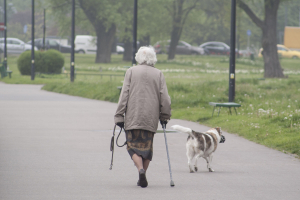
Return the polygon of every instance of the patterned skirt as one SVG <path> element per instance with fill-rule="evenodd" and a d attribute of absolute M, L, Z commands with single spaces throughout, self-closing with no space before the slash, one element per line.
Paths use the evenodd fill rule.
<path fill-rule="evenodd" d="M 126 130 L 126 132 L 127 150 L 131 158 L 132 158 L 133 155 L 136 154 L 144 159 L 152 160 L 153 152 L 153 144 L 154 132 L 147 131 L 147 130 L 136 129 L 134 130 Z"/>

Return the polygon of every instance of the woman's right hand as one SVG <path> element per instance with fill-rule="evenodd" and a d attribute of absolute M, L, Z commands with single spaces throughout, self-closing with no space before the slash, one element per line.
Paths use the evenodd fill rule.
<path fill-rule="evenodd" d="M 168 122 L 168 120 L 166 119 L 164 120 L 160 120 L 161 125 L 165 127 L 166 127 L 166 125 Z"/>
<path fill-rule="evenodd" d="M 115 124 L 121 128 L 124 128 L 124 122 L 118 122 L 119 123 Z"/>

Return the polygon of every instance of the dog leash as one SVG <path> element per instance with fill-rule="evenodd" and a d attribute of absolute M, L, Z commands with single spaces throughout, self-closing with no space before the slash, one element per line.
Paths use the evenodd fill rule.
<path fill-rule="evenodd" d="M 112 170 L 113 162 L 114 146 L 114 141 L 115 133 L 116 125 L 114 126 L 113 135 L 111 139 L 110 150 L 111 152 L 112 150 L 112 155 L 110 168 L 108 169 Z M 121 145 L 118 145 L 118 139 L 122 131 L 122 129 L 123 129 L 125 133 L 125 129 L 123 128 L 121 128 L 116 140 L 116 144 L 118 147 L 122 147 L 126 145 L 127 143 L 127 141 L 125 141 L 123 145 L 119 146 Z"/>

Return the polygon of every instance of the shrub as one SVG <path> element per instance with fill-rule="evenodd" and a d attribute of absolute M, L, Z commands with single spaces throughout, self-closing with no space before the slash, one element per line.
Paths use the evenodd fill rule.
<path fill-rule="evenodd" d="M 62 68 L 64 65 L 64 58 L 62 54 L 58 51 L 53 49 L 50 49 L 44 53 L 44 63 L 46 67 L 47 65 L 48 73 L 61 73 L 62 69 Z"/>
<path fill-rule="evenodd" d="M 19 57 L 17 61 L 18 67 L 19 70 L 22 75 L 31 75 L 31 51 L 24 51 Z M 38 72 L 47 72 L 46 66 L 43 63 L 43 53 L 39 51 L 35 51 L 35 71 Z"/>
<path fill-rule="evenodd" d="M 64 65 L 64 58 L 60 52 L 56 50 L 50 50 L 43 52 L 39 51 L 35 51 L 35 72 L 46 73 L 60 73 L 62 68 Z M 23 75 L 30 75 L 31 73 L 31 51 L 24 51 L 19 57 L 17 62 L 19 71 Z"/>

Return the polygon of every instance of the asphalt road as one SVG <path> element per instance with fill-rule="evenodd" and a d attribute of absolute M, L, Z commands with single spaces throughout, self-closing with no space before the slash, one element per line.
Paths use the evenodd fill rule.
<path fill-rule="evenodd" d="M 113 169 L 109 170 L 111 155 L 109 148 L 114 123 L 113 117 L 117 104 L 53 93 L 40 90 L 41 86 L 37 85 L 12 85 L 0 83 L 0 200 L 39 200 L 68 199 L 72 200 L 83 199 L 153 199 L 157 200 L 164 199 L 180 200 L 185 199 L 248 200 L 276 200 L 295 200 L 300 198 L 300 161 L 292 156 L 265 147 L 246 140 L 233 134 L 222 132 L 226 137 L 226 142 L 219 145 L 213 159 L 212 166 L 215 172 L 208 172 L 204 159 L 199 160 L 197 173 L 190 173 L 187 164 L 185 145 L 187 135 L 180 133 L 167 133 L 168 143 L 175 187 L 170 188 L 170 180 L 163 133 L 156 133 L 154 140 L 154 156 L 147 173 L 149 185 L 146 189 L 135 186 L 139 176 L 125 148 L 115 147 L 115 152 Z M 189 127 L 198 131 L 204 131 L 210 128 L 188 121 L 172 119 L 167 126 L 177 124 Z M 121 135 L 119 143 L 124 141 L 124 134 Z"/>

